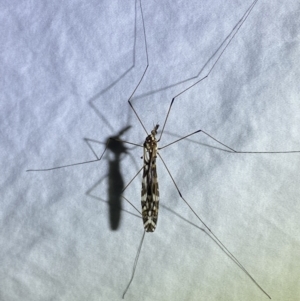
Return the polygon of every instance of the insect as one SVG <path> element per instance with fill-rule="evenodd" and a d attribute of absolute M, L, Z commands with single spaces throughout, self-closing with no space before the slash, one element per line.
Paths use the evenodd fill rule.
<path fill-rule="evenodd" d="M 197 262 L 205 262 L 205 259 L 203 257 L 204 260 L 201 260 L 201 256 L 198 253 L 197 255 L 198 251 L 195 255 L 195 252 L 193 253 L 192 249 L 196 239 L 198 240 L 199 238 L 196 234 L 196 238 L 194 235 L 195 229 L 192 229 L 194 230 L 190 230 L 194 233 L 189 233 L 189 235 L 193 236 L 188 242 L 184 240 L 181 242 L 185 244 L 184 245 L 185 254 L 187 254 L 186 257 L 182 257 L 182 261 L 183 259 L 187 261 L 188 261 L 188 259 L 192 261 L 195 265 L 195 258 L 197 258 Z M 152 262 L 147 262 L 146 266 L 149 267 L 151 267 L 151 263 L 154 265 L 159 266 L 161 267 L 163 259 L 168 260 L 168 258 L 163 257 L 159 257 L 159 255 L 157 256 L 155 256 L 154 263 L 151 261 Z M 164 272 L 164 274 L 165 278 L 163 280 L 162 277 L 160 275 L 156 275 L 158 276 L 158 279 L 155 280 L 155 284 L 151 284 L 154 286 L 152 287 L 156 287 L 158 281 L 161 281 L 162 284 L 160 285 L 162 286 L 164 285 L 166 280 L 165 280 L 167 276 L 167 272 Z M 148 275 L 143 275 L 145 272 L 144 273 L 140 272 L 138 279 L 143 276 L 143 280 L 145 279 L 145 282 L 143 281 L 143 284 L 148 283 L 148 288 L 150 284 L 152 279 L 146 278 L 150 276 Z M 188 163 L 184 163 L 184 165 L 190 165 L 193 163 L 188 161 L 190 160 L 187 158 L 193 158 L 197 157 L 195 155 L 191 156 L 191 151 L 187 149 L 186 150 L 186 156 Z M 157 250 L 161 250 L 159 248 L 159 243 L 155 244 L 148 247 L 153 251 L 152 254 L 155 252 L 160 252 Z M 193 187 L 192 191 L 195 193 L 195 189 L 197 193 L 197 197 L 196 200 L 199 200 L 201 197 L 201 192 L 197 192 L 199 191 L 201 187 L 199 188 L 197 184 L 197 187 Z M 182 181 L 181 184 L 182 186 L 182 183 L 186 183 L 183 185 L 187 185 L 188 188 L 185 188 L 185 190 L 189 190 L 190 186 L 187 183 L 187 179 L 186 181 L 185 175 L 183 175 L 181 176 L 182 180 L 179 179 L 179 182 Z M 145 102 L 139 101 L 141 99 L 138 99 L 134 104 L 141 107 L 142 109 L 145 104 Z M 248 155 L 246 159 L 237 158 L 237 156 L 242 156 L 240 155 L 235 155 L 234 160 L 249 160 L 253 160 L 252 158 L 250 159 Z M 199 285 L 199 277 L 197 281 L 197 282 L 193 282 L 197 280 L 191 280 L 193 285 L 192 286 L 194 289 L 195 287 L 195 291 L 197 291 L 196 287 L 196 283 Z M 228 138 L 230 140 L 232 136 L 230 135 L 232 135 L 229 130 L 228 132 L 227 130 Z M 199 265 L 197 268 L 197 272 L 196 272 L 192 275 L 198 275 L 199 271 Z M 192 142 L 188 144 L 194 151 L 196 147 L 190 146 L 192 143 Z M 175 174 L 174 178 L 178 178 L 176 175 L 178 174 L 178 171 L 175 170 Z M 241 134 L 241 140 L 244 141 L 245 141 L 245 137 L 244 138 Z M 236 230 L 239 230 L 236 227 L 235 229 L 232 229 L 233 234 Z M 171 156 L 170 152 L 167 156 L 167 158 L 171 157 Z M 180 161 L 180 160 L 177 156 L 175 163 L 178 161 L 176 160 Z M 189 173 L 193 175 L 193 171 L 190 171 L 188 170 Z M 175 124 L 174 120 L 169 123 L 174 124 Z M 202 143 L 212 143 L 205 140 L 206 141 Z M 158 107 L 163 107 L 163 105 L 159 104 Z M 175 164 L 171 164 L 171 169 L 174 166 Z M 172 233 L 168 232 L 167 232 L 171 237 Z M 173 260 L 177 260 L 176 258 L 174 259 L 174 255 L 172 258 L 172 260 Z M 152 297 L 156 296 L 153 292 L 152 294 Z M 278 148 L 273 147 L 269 149 L 276 149 Z M 173 245 L 172 245 L 168 247 L 171 248 L 175 246 Z M 143 251 L 143 252 L 147 252 L 144 250 L 146 249 L 144 246 Z M 218 182 L 218 181 L 213 181 L 215 182 L 215 186 Z M 232 158 L 227 159 L 231 162 Z M 169 223 L 167 221 L 165 224 L 169 225 Z M 167 236 L 165 237 L 166 241 L 168 239 Z M 139 110 L 139 116 L 141 111 L 143 110 Z M 174 172 L 172 169 L 172 174 L 173 176 Z M 225 177 L 223 177 L 224 181 L 226 181 Z M 212 146 L 217 147 L 217 146 L 213 144 Z M 196 202 L 193 201 L 193 206 Z M 203 184 L 199 186 L 203 186 L 205 184 L 201 183 Z M 176 272 L 173 270 L 171 270 L 171 272 Z M 163 111 L 165 110 L 161 109 L 159 110 Z M 246 166 L 246 164 L 244 161 L 244 165 Z M 176 210 L 177 208 L 176 204 L 175 204 Z M 205 207 L 203 211 L 206 211 Z M 197 248 L 197 252 L 198 250 L 199 252 L 199 248 Z M 235 281 L 238 281 L 238 279 L 235 279 Z M 274 160 L 272 159 L 266 159 L 269 160 Z M 214 287 L 218 287 L 218 285 L 214 284 L 217 285 Z M 196 119 L 192 118 L 190 118 L 194 120 Z M 166 152 L 167 150 L 169 148 L 166 148 Z M 194 161 L 196 167 L 197 166 L 195 162 Z M 167 165 L 169 166 L 170 164 L 168 163 Z M 163 226 L 165 227 L 163 228 L 169 228 L 167 227 Z M 198 293 L 200 291 L 198 288 Z M 199 103 L 201 102 L 198 99 Z M 169 117 L 172 118 L 172 115 Z M 254 159 L 254 160 L 258 160 L 259 159 Z M 225 167 L 226 171 L 228 170 Z M 238 176 L 234 177 L 237 178 L 238 178 Z M 195 204 L 196 207 L 198 205 L 196 204 Z M 196 113 L 199 113 L 200 109 L 199 111 Z M 225 127 L 226 129 L 226 125 L 225 123 Z M 254 253 L 254 257 L 256 256 Z M 169 260 L 169 264 L 171 260 Z M 136 293 L 136 289 L 134 292 Z M 147 293 L 149 293 L 150 294 L 148 290 Z M 232 154 L 229 155 L 233 156 Z M 189 199 L 188 197 L 185 198 Z M 248 260 L 248 256 L 247 259 L 245 260 Z M 145 120 L 144 117 L 143 120 Z M 223 138 L 222 141 L 224 141 Z M 159 177 L 162 178 L 162 176 Z M 160 222 L 163 223 L 163 221 Z M 159 229 L 155 230 L 158 231 L 158 230 Z M 231 232 L 230 229 L 229 232 Z M 202 244 L 201 247 L 203 247 Z M 150 254 L 149 253 L 145 253 L 148 254 Z M 175 261 L 175 262 L 179 263 L 176 261 Z M 138 263 L 141 264 L 141 263 L 142 262 Z M 167 265 L 164 266 L 167 267 Z M 154 268 L 153 268 L 154 270 L 156 269 Z M 183 272 L 183 270 L 180 271 Z M 210 281 L 212 280 L 210 279 L 209 279 Z M 176 282 L 179 283 L 181 283 L 180 282 Z M 170 294 L 172 293 L 170 292 L 169 292 Z M 285 149 L 287 148 L 282 148 Z M 173 150 L 172 153 L 173 155 Z M 199 161 L 199 156 L 198 159 Z M 177 179 L 175 180 L 178 181 Z M 203 210 L 198 210 L 201 211 Z M 151 253 L 149 250 L 150 253 L 151 255 Z M 161 265 L 158 264 L 160 263 Z M 178 101 L 177 99 L 176 101 Z M 158 103 L 157 101 L 156 103 Z M 177 115 L 176 113 L 175 115 Z M 222 121 L 224 121 L 223 119 Z M 248 135 L 244 135 L 246 136 Z M 218 156 L 217 158 L 219 158 Z M 186 170 L 185 172 L 187 172 Z M 240 170 L 239 172 L 241 172 Z M 236 191 L 235 189 L 234 191 Z M 173 195 L 172 197 L 174 197 Z M 129 199 L 131 199 L 130 197 Z M 161 227 L 163 227 L 162 225 Z M 128 238 L 127 236 L 126 238 Z M 141 254 L 143 254 L 142 252 Z M 176 265 L 175 263 L 174 265 Z M 142 268 L 141 270 L 143 270 Z M 158 274 L 157 272 L 156 274 Z M 215 274 L 214 276 L 216 276 Z M 178 279 L 176 280 L 178 281 Z M 132 288 L 134 288 L 133 286 Z M 159 112 L 158 113 L 159 115 Z M 165 115 L 165 112 L 164 113 Z M 193 116 L 194 118 L 194 115 Z M 200 117 L 199 118 L 200 120 Z M 188 134 L 188 131 L 187 132 Z M 174 146 L 175 148 L 175 145 Z M 178 147 L 179 149 L 179 146 Z M 290 159 L 290 156 L 289 157 Z M 198 164 L 198 161 L 197 162 Z M 220 227 L 221 229 L 221 226 Z M 129 242 L 128 243 L 129 245 Z M 176 246 L 177 248 L 177 245 Z M 197 257 L 198 256 L 200 257 Z M 152 258 L 153 260 L 153 257 Z M 173 276 L 173 273 L 172 274 Z M 174 290 L 174 287 L 173 288 Z M 203 287 L 202 288 L 203 290 Z"/>

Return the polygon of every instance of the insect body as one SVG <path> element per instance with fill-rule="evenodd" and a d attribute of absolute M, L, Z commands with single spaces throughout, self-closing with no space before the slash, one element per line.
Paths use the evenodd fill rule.
<path fill-rule="evenodd" d="M 156 125 L 152 131 L 150 135 L 148 135 L 143 146 L 144 152 L 143 160 L 144 159 L 143 173 L 142 188 L 141 193 L 142 215 L 144 226 L 146 232 L 154 232 L 157 222 L 159 206 L 159 188 L 157 178 L 156 166 L 157 148 L 157 141 L 155 136 L 157 132 L 159 125 Z"/>

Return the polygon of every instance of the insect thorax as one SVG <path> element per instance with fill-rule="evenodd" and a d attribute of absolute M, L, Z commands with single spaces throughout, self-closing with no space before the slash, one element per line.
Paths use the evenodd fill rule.
<path fill-rule="evenodd" d="M 152 130 L 150 135 L 147 136 L 145 141 L 144 144 L 144 148 L 150 153 L 150 157 L 151 157 L 151 153 L 154 151 L 156 156 L 157 148 L 157 142 L 156 138 L 157 130 L 159 126 L 160 125 L 156 125 L 153 130 Z"/>

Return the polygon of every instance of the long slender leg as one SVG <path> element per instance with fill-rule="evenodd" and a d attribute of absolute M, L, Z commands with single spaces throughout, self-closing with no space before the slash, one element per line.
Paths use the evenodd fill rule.
<path fill-rule="evenodd" d="M 105 148 L 103 152 L 99 158 L 95 160 L 92 160 L 81 162 L 71 164 L 60 166 L 50 168 L 42 169 L 30 169 L 26 170 L 26 172 L 43 171 L 49 171 L 64 168 L 73 166 L 86 164 L 96 162 L 101 161 L 101 160 L 105 153 L 108 148 L 109 144 L 111 140 L 109 138 L 106 144 Z"/>
<path fill-rule="evenodd" d="M 180 197 L 185 203 L 193 213 L 196 217 L 205 227 L 216 240 L 220 245 L 223 250 L 225 250 L 229 257 L 236 262 L 239 267 L 243 270 L 255 285 L 270 299 L 271 299 L 270 295 L 264 290 L 250 274 L 236 258 L 227 248 L 218 238 L 211 230 L 203 220 L 194 210 L 186 200 L 183 196 L 177 185 L 168 168 L 166 164 L 159 153 L 158 154 L 158 155 L 162 161 L 176 189 L 179 194 Z"/>
<path fill-rule="evenodd" d="M 136 255 L 133 268 L 132 273 L 132 275 L 128 284 L 122 296 L 122 299 L 124 299 L 125 295 L 127 292 L 130 286 L 132 281 L 133 281 L 134 276 L 138 261 L 141 250 L 143 243 L 145 235 L 146 232 L 144 230 L 143 234 L 138 250 Z"/>
<path fill-rule="evenodd" d="M 227 148 L 229 150 L 224 150 L 231 153 L 244 154 L 276 154 L 295 153 L 300 153 L 300 150 L 294 151 L 295 150 L 289 151 L 239 151 L 235 150 L 222 142 L 218 140 L 211 135 L 201 129 L 194 132 L 176 140 L 162 147 L 157 148 L 160 150 L 161 150 L 168 147 L 169 146 L 187 138 L 193 135 L 198 133 L 202 133 L 219 144 Z"/>

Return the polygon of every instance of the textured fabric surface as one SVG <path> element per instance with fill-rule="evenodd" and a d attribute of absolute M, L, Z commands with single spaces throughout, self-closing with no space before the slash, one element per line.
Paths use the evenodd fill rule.
<path fill-rule="evenodd" d="M 116 156 L 110 149 L 99 162 L 42 172 L 25 173 L 27 169 L 47 168 L 97 159 L 89 147 L 100 157 L 108 137 L 115 136 L 130 125 L 120 138 L 139 144 L 143 144 L 146 134 L 127 102 L 142 75 L 146 62 L 140 11 L 133 1 L 1 1 L 0 6 L 1 17 L 0 52 L 1 68 L 0 93 L 1 172 L 0 301 L 79 300 L 120 300 L 130 279 L 136 254 L 143 232 L 142 222 L 134 208 L 123 200 L 117 230 L 111 230 L 108 200 L 119 196 L 121 187 L 130 181 L 142 166 L 142 148 L 129 145 L 127 153 L 121 148 Z M 300 174 L 300 154 L 234 154 L 200 132 L 190 138 L 159 151 L 182 194 L 194 210 L 274 300 L 299 300 L 300 249 Z M 250 151 L 300 150 L 300 103 L 299 99 L 300 59 L 299 0 L 277 1 L 259 1 L 207 79 L 175 99 L 160 145 L 161 147 L 200 128 L 235 150 Z M 160 209 L 156 231 L 146 235 L 133 281 L 125 300 L 269 300 L 249 278 L 201 228 L 204 228 L 182 200 L 159 157 L 157 165 L 160 194 Z M 148 132 L 159 122 L 161 129 L 172 98 L 206 74 L 216 59 L 215 52 L 250 5 L 251 1 L 152 1 L 143 1 L 149 60 L 149 68 L 132 102 Z M 140 210 L 141 178 L 140 174 L 123 193 Z"/>

